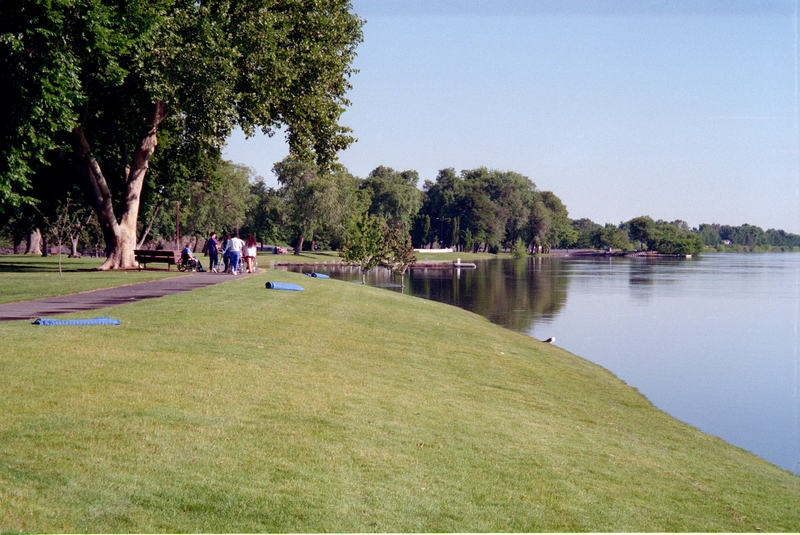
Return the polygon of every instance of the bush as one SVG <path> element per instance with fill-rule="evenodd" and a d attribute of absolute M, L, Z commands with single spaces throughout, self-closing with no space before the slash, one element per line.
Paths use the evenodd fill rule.
<path fill-rule="evenodd" d="M 527 249 L 520 238 L 516 238 L 518 239 L 513 243 L 510 251 L 514 258 L 524 258 L 527 254 Z"/>
<path fill-rule="evenodd" d="M 664 254 L 688 255 L 702 252 L 704 246 L 701 237 L 697 234 L 685 231 L 670 223 L 660 223 L 654 228 L 649 235 L 647 241 L 648 249 Z"/>

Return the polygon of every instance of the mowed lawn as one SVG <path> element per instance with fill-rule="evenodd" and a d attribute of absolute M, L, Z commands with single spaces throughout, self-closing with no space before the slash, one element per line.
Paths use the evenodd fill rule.
<path fill-rule="evenodd" d="M 164 278 L 182 275 L 174 265 L 168 270 L 166 264 L 153 264 L 146 270 L 107 271 L 101 272 L 95 270 L 105 259 L 84 258 L 72 259 L 62 256 L 62 269 L 59 273 L 58 256 L 47 257 L 22 255 L 0 255 L 0 304 L 16 302 L 26 300 L 52 297 Z"/>
<path fill-rule="evenodd" d="M 464 310 L 366 286 L 270 270 L 258 275 L 183 294 L 153 299 L 101 311 L 124 322 L 121 326 L 41 327 L 25 322 L 0 322 L 0 532 L 299 532 L 762 531 L 800 531 L 800 478 L 671 418 L 605 370 L 560 349 L 504 329 Z M 265 290 L 268 280 L 302 284 L 304 292 Z"/>

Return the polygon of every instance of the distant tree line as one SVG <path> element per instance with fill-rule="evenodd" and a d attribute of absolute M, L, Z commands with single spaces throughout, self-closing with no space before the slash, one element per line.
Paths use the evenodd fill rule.
<path fill-rule="evenodd" d="M 800 235 L 792 234 L 782 230 L 770 229 L 765 231 L 759 227 L 747 224 L 737 226 L 714 224 L 702 224 L 697 228 L 690 228 L 686 221 L 678 220 L 670 222 L 661 220 L 655 221 L 647 216 L 640 216 L 618 225 L 608 224 L 600 225 L 587 219 L 572 220 L 571 224 L 578 234 L 578 238 L 572 243 L 561 241 L 558 247 L 591 248 L 597 249 L 609 247 L 615 249 L 653 251 L 668 254 L 696 254 L 708 249 L 720 251 L 800 251 Z"/>
<path fill-rule="evenodd" d="M 757 251 L 780 250 L 800 250 L 800 235 L 789 233 L 783 230 L 769 229 L 765 231 L 759 227 L 747 224 L 736 226 L 713 224 L 700 224 L 698 232 L 705 245 L 720 250 L 748 250 Z"/>
<path fill-rule="evenodd" d="M 420 191 L 418 172 L 411 170 L 398 171 L 386 166 L 378 166 L 363 179 L 355 177 L 342 168 L 324 174 L 312 164 L 287 159 L 274 166 L 279 188 L 260 192 L 261 197 L 273 201 L 260 203 L 271 208 L 269 215 L 254 210 L 255 219 L 270 221 L 269 227 L 244 226 L 273 241 L 290 243 L 297 253 L 304 249 L 339 249 L 347 244 L 355 220 L 366 215 L 384 222 L 388 232 L 401 228 L 408 234 L 413 247 L 450 247 L 458 251 L 479 251 L 498 252 L 520 242 L 530 251 L 546 251 L 566 236 L 574 235 L 565 205 L 551 192 L 541 191 L 526 177 L 518 173 L 480 168 L 457 173 L 451 168 L 440 171 L 435 181 L 425 181 Z"/>
<path fill-rule="evenodd" d="M 573 226 L 578 232 L 578 238 L 574 244 L 560 244 L 566 246 L 572 245 L 577 248 L 585 248 L 653 251 L 664 254 L 672 254 L 685 255 L 700 253 L 704 247 L 700 236 L 688 226 L 686 222 L 679 220 L 669 222 L 662 220 L 655 221 L 648 216 L 640 216 L 618 225 L 606 224 L 602 226 L 587 219 L 580 219 L 572 222 Z"/>
<path fill-rule="evenodd" d="M 207 157 L 203 166 L 193 171 L 176 169 L 170 181 L 145 189 L 137 231 L 137 247 L 174 248 L 188 244 L 196 251 L 201 251 L 210 232 L 252 234 L 262 243 L 291 246 L 297 254 L 305 250 L 338 250 L 350 255 L 369 249 L 365 235 L 384 248 L 365 255 L 364 266 L 381 263 L 403 269 L 410 248 L 452 248 L 456 251 L 491 252 L 509 251 L 519 255 L 548 252 L 552 249 L 601 249 L 654 251 L 669 254 L 696 254 L 709 247 L 719 250 L 800 250 L 800 236 L 773 229 L 765 231 L 753 225 L 732 226 L 707 223 L 691 229 L 684 220 L 666 221 L 640 216 L 619 224 L 599 224 L 585 218 L 570 220 L 566 205 L 552 192 L 539 190 L 529 178 L 516 172 L 480 168 L 456 172 L 452 167 L 440 170 L 434 181 L 425 180 L 420 190 L 418 172 L 378 166 L 364 178 L 356 177 L 340 166 L 319 167 L 316 163 L 288 157 L 273 167 L 278 185 L 272 189 L 250 168 L 221 159 L 218 154 Z M 104 235 L 81 189 L 59 175 L 69 171 L 56 162 L 31 177 L 33 202 L 7 208 L 0 216 L 0 242 L 19 253 L 48 254 L 48 244 L 64 243 L 75 254 L 90 251 L 105 254 Z"/>

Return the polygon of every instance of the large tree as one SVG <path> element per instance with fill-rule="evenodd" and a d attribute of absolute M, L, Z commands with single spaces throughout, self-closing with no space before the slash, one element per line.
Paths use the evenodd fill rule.
<path fill-rule="evenodd" d="M 226 161 L 221 161 L 214 177 L 205 182 L 192 184 L 186 209 L 182 216 L 183 235 L 194 234 L 196 251 L 199 238 L 207 239 L 212 231 L 223 232 L 240 230 L 246 220 L 247 212 L 255 205 L 256 199 L 252 192 L 252 185 L 260 179 L 251 168 Z"/>
<path fill-rule="evenodd" d="M 458 176 L 453 168 L 442 169 L 434 182 L 426 181 L 423 186 L 423 203 L 411 229 L 415 245 L 422 246 L 434 241 L 443 246 L 451 245 L 458 248 L 462 241 L 466 249 L 476 249 L 498 250 L 502 247 L 511 247 L 521 238 L 529 244 L 549 245 L 563 242 L 570 244 L 577 238 L 570 227 L 566 207 L 552 192 L 540 192 L 529 178 L 516 172 L 495 170 L 483 167 L 471 170 L 463 170 Z"/>
<path fill-rule="evenodd" d="M 358 264 L 362 274 L 362 285 L 366 280 L 366 274 L 372 269 L 380 265 L 386 256 L 387 248 L 387 226 L 385 221 L 381 218 L 368 213 L 364 213 L 353 217 L 344 243 L 340 249 L 339 254 L 345 261 Z"/>
<path fill-rule="evenodd" d="M 240 231 L 241 235 L 254 234 L 257 240 L 262 242 L 276 243 L 284 240 L 284 227 L 283 222 L 284 216 L 283 203 L 278 191 L 267 186 L 260 178 L 251 185 L 250 191 L 254 199 L 254 203 L 247 212 L 244 226 Z"/>
<path fill-rule="evenodd" d="M 307 239 L 313 241 L 322 231 L 330 230 L 335 234 L 344 234 L 352 214 L 357 212 L 364 203 L 356 193 L 356 179 L 347 173 L 342 167 L 337 165 L 335 172 L 325 172 L 318 166 L 313 163 L 297 160 L 290 156 L 275 164 L 273 169 L 280 187 L 278 194 L 283 201 L 284 223 L 294 246 L 294 253 L 299 256 Z"/>
<path fill-rule="evenodd" d="M 408 226 L 416 216 L 422 202 L 422 193 L 417 187 L 419 177 L 417 171 L 409 170 L 399 172 L 389 167 L 379 166 L 371 172 L 367 178 L 362 182 L 362 189 L 369 193 L 370 202 L 369 213 L 382 218 L 393 224 L 403 223 Z"/>
<path fill-rule="evenodd" d="M 552 191 L 541 191 L 538 195 L 545 207 L 549 212 L 549 230 L 546 235 L 545 244 L 545 251 L 549 252 L 550 246 L 563 247 L 568 248 L 574 244 L 578 238 L 578 233 L 572 227 L 569 220 L 567 208 L 560 199 Z"/>
<path fill-rule="evenodd" d="M 446 168 L 439 171 L 435 181 L 426 180 L 423 185 L 423 199 L 421 208 L 415 219 L 412 234 L 415 243 L 419 246 L 424 246 L 437 241 L 441 246 L 448 243 L 446 236 L 454 237 L 451 226 L 459 216 L 458 202 L 463 195 L 463 182 L 453 168 Z M 446 224 L 450 232 L 445 232 Z"/>
<path fill-rule="evenodd" d="M 116 0 L 3 0 L 0 4 L 0 85 L 6 99 L 0 117 L 0 203 L 17 204 L 26 200 L 29 175 L 52 154 L 71 165 L 74 171 L 64 177 L 82 184 L 103 229 L 108 257 L 101 269 L 127 268 L 135 264 L 133 256 L 143 184 L 159 141 L 169 140 L 175 153 L 189 160 L 218 149 L 237 125 L 249 136 L 258 129 L 271 136 L 279 126 L 285 126 L 291 151 L 300 160 L 313 160 L 324 169 L 335 161 L 336 153 L 354 140 L 338 122 L 348 102 L 345 96 L 356 45 L 362 40 L 361 22 L 346 0 Z"/>
<path fill-rule="evenodd" d="M 655 222 L 650 216 L 639 216 L 632 219 L 626 223 L 628 233 L 631 240 L 638 242 L 640 245 L 640 249 L 645 249 L 645 244 L 650 239 L 655 227 Z"/>

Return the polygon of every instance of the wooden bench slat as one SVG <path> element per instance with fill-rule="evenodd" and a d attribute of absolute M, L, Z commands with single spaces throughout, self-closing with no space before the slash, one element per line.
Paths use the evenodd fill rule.
<path fill-rule="evenodd" d="M 177 265 L 176 258 L 176 252 L 164 250 L 157 251 L 143 250 L 134 250 L 135 260 L 140 264 L 139 269 L 140 271 L 143 264 L 146 270 L 147 263 L 165 263 L 168 265 L 168 269 L 171 270 L 171 265 Z"/>

